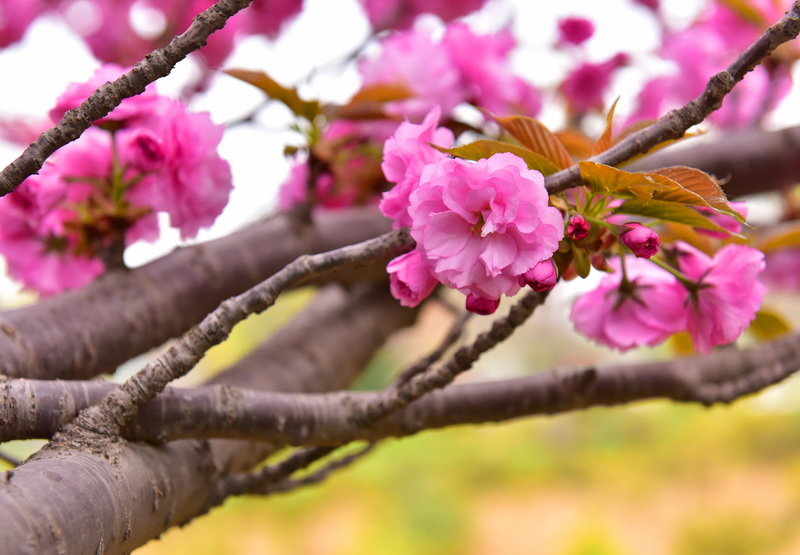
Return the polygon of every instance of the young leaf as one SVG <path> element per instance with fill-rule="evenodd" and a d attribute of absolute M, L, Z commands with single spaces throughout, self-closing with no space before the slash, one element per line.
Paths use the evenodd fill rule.
<path fill-rule="evenodd" d="M 320 107 L 318 101 L 306 101 L 301 99 L 295 88 L 288 88 L 281 85 L 275 81 L 264 72 L 241 69 L 229 69 L 224 72 L 233 77 L 248 83 L 260 89 L 270 97 L 283 103 L 296 115 L 311 121 L 320 113 Z"/>
<path fill-rule="evenodd" d="M 561 142 L 573 159 L 585 159 L 591 157 L 594 145 L 592 140 L 582 133 L 573 129 L 566 129 L 555 133 L 556 138 Z"/>
<path fill-rule="evenodd" d="M 609 149 L 613 145 L 612 136 L 612 122 L 616 106 L 620 98 L 617 98 L 612 105 L 607 115 L 605 129 L 602 135 L 595 144 L 592 151 L 592 157 Z"/>
<path fill-rule="evenodd" d="M 498 123 L 525 147 L 553 162 L 559 170 L 567 168 L 573 165 L 573 161 L 565 147 L 552 132 L 539 121 L 525 116 L 496 117 Z"/>
<path fill-rule="evenodd" d="M 471 143 L 452 148 L 445 148 L 434 145 L 430 145 L 444 153 L 460 158 L 470 160 L 477 160 L 490 157 L 494 154 L 509 152 L 523 159 L 530 169 L 540 171 L 543 175 L 547 175 L 558 172 L 559 168 L 549 160 L 542 156 L 523 147 L 508 143 L 487 139 L 482 139 Z"/>
<path fill-rule="evenodd" d="M 404 100 L 413 96 L 413 92 L 406 86 L 401 84 L 375 84 L 362 87 L 345 105 L 326 108 L 326 114 L 333 119 L 337 118 L 361 120 L 368 119 L 382 119 L 392 117 L 385 113 L 385 104 L 388 102 Z"/>
<path fill-rule="evenodd" d="M 694 227 L 717 231 L 739 237 L 739 235 L 729 232 L 708 218 L 692 208 L 680 203 L 656 199 L 645 200 L 625 200 L 614 212 L 619 213 L 636 215 L 680 223 Z"/>
<path fill-rule="evenodd" d="M 724 192 L 715 179 L 701 170 L 684 166 L 673 166 L 649 171 L 648 174 L 654 174 L 666 177 L 677 183 L 680 187 L 701 197 L 704 203 L 720 212 L 733 216 L 739 223 L 744 223 L 744 218 L 730 206 Z"/>
<path fill-rule="evenodd" d="M 583 181 L 589 185 L 590 190 L 596 193 L 628 193 L 638 199 L 645 200 L 653 197 L 656 190 L 669 191 L 675 187 L 669 180 L 658 176 L 654 179 L 647 174 L 626 172 L 613 167 L 588 161 L 578 162 Z"/>

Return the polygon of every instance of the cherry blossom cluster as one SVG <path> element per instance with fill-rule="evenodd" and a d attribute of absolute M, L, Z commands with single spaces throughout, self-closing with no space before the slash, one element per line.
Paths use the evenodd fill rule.
<path fill-rule="evenodd" d="M 233 185 L 229 165 L 216 152 L 222 136 L 222 127 L 212 123 L 207 113 L 189 113 L 181 102 L 159 95 L 149 87 L 142 95 L 124 100 L 119 107 L 100 120 L 77 141 L 63 148 L 50 158 L 39 175 L 28 178 L 12 193 L 0 199 L 0 250 L 7 262 L 9 274 L 30 288 L 47 295 L 86 284 L 102 272 L 111 254 L 139 239 L 154 240 L 159 234 L 157 212 L 167 213 L 171 225 L 179 230 L 183 239 L 195 236 L 200 228 L 211 225 L 227 203 Z M 59 121 L 65 111 L 75 107 L 100 85 L 119 76 L 125 70 L 116 66 L 102 66 L 88 83 L 71 84 L 50 113 L 54 122 Z"/>
<path fill-rule="evenodd" d="M 439 282 L 465 293 L 467 309 L 476 313 L 489 314 L 495 311 L 502 295 L 512 296 L 527 284 L 544 291 L 555 284 L 555 270 L 551 258 L 564 234 L 563 217 L 557 209 L 549 206 L 542 173 L 529 169 L 523 160 L 512 154 L 502 152 L 475 162 L 451 158 L 430 146 L 431 142 L 448 146 L 454 138 L 449 129 L 437 128 L 440 112 L 436 107 L 421 124 L 403 123 L 385 146 L 383 168 L 388 180 L 397 184 L 382 199 L 380 206 L 383 213 L 394 220 L 394 227 L 410 226 L 416 245 L 414 250 L 395 259 L 388 266 L 392 293 L 406 306 L 415 306 L 430 294 Z"/>
<path fill-rule="evenodd" d="M 704 353 L 710 351 L 713 346 L 726 344 L 736 340 L 754 317 L 761 304 L 766 288 L 757 278 L 765 267 L 763 252 L 742 245 L 730 244 L 722 248 L 712 257 L 679 240 L 673 244 L 671 253 L 680 272 L 671 272 L 648 261 L 627 257 L 612 261 L 614 272 L 605 276 L 598 288 L 580 297 L 573 306 L 570 316 L 577 331 L 601 344 L 624 351 L 642 345 L 656 346 L 678 332 L 688 332 L 697 351 Z"/>
<path fill-rule="evenodd" d="M 541 97 L 533 87 L 511 71 L 509 64 L 510 53 L 516 43 L 509 28 L 494 34 L 478 34 L 465 24 L 456 22 L 449 24 L 440 40 L 435 40 L 428 30 L 417 28 L 392 34 L 380 42 L 381 50 L 377 55 L 361 59 L 359 67 L 365 86 L 382 84 L 405 86 L 412 97 L 394 102 L 388 108 L 389 113 L 418 121 L 435 106 L 439 106 L 444 115 L 449 115 L 453 108 L 462 103 L 469 103 L 498 114 L 517 113 L 536 115 L 541 107 Z"/>

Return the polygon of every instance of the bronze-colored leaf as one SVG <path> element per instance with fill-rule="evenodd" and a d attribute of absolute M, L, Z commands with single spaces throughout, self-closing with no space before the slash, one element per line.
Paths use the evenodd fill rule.
<path fill-rule="evenodd" d="M 223 71 L 233 77 L 248 83 L 260 89 L 271 98 L 279 101 L 286 105 L 295 115 L 299 116 L 311 121 L 320 113 L 320 104 L 316 101 L 306 101 L 301 99 L 296 89 L 285 87 L 274 80 L 264 72 L 241 69 L 230 69 Z"/>
<path fill-rule="evenodd" d="M 609 149 L 613 145 L 612 136 L 613 132 L 612 125 L 613 118 L 616 106 L 619 100 L 619 96 L 612 105 L 607 115 L 606 122 L 606 126 L 604 132 L 595 144 L 592 151 L 592 157 Z"/>
<path fill-rule="evenodd" d="M 564 146 L 549 129 L 536 119 L 524 116 L 509 116 L 507 117 L 496 117 L 497 122 L 525 147 L 553 162 L 559 170 L 570 167 L 573 163 L 569 153 Z"/>

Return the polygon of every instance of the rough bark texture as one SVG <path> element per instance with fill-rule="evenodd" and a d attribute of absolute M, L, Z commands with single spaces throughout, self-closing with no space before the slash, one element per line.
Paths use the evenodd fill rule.
<path fill-rule="evenodd" d="M 268 446 L 236 441 L 179 441 L 157 446 L 119 440 L 107 453 L 83 453 L 79 447 L 40 453 L 16 469 L 0 475 L 0 514 L 4 514 L 4 524 L 0 529 L 0 545 L 17 546 L 20 553 L 127 553 L 170 527 L 184 523 L 211 508 L 209 496 L 215 482 L 228 473 L 249 468 L 270 450 Z M 337 291 L 316 300 L 304 315 L 291 323 L 253 356 L 264 357 L 257 376 L 235 370 L 217 380 L 282 391 L 320 391 L 343 387 L 359 372 L 365 362 L 394 329 L 410 323 L 414 312 L 400 307 L 385 291 L 347 294 Z"/>
<path fill-rule="evenodd" d="M 353 209 L 318 215 L 312 226 L 304 226 L 288 215 L 278 215 L 221 239 L 180 249 L 158 260 L 134 270 L 107 274 L 86 287 L 44 300 L 36 305 L 0 313 L 0 367 L 6 376 L 42 379 L 82 379 L 113 371 L 120 364 L 186 331 L 224 300 L 251 287 L 271 275 L 302 254 L 322 252 L 374 237 L 389 229 L 389 222 L 373 209 Z"/>

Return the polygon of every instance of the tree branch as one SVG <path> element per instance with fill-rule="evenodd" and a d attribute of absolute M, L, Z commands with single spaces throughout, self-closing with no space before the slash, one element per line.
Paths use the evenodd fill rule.
<path fill-rule="evenodd" d="M 68 552 L 83 553 L 103 552 L 108 553 L 129 552 L 173 526 L 184 524 L 213 507 L 210 491 L 226 474 L 248 469 L 264 456 L 265 444 L 225 440 L 208 441 L 178 441 L 156 446 L 119 441 L 111 449 L 95 454 L 69 449 L 41 452 L 15 470 L 0 474 L 0 509 L 5 523 L 0 529 L 0 545 L 24 546 L 34 553 Z M 416 312 L 402 308 L 383 288 L 346 294 L 335 287 L 314 301 L 304 312 L 276 334 L 253 356 L 259 359 L 258 372 L 243 370 L 257 368 L 252 362 L 238 365 L 215 380 L 276 391 L 321 391 L 341 388 L 351 381 L 374 351 L 392 331 L 411 322 Z"/>
<path fill-rule="evenodd" d="M 746 349 L 725 348 L 708 355 L 667 361 L 548 372 L 515 379 L 451 386 L 410 404 L 403 410 L 355 433 L 352 429 L 352 407 L 375 404 L 387 394 L 383 392 L 341 392 L 325 394 L 281 394 L 219 386 L 188 389 L 170 389 L 143 408 L 138 418 L 125 433 L 126 437 L 151 441 L 182 438 L 213 437 L 239 438 L 295 445 L 337 445 L 349 439 L 370 440 L 413 434 L 421 430 L 464 424 L 502 421 L 520 417 L 559 413 L 599 406 L 611 406 L 652 399 L 666 399 L 704 404 L 728 403 L 782 381 L 800 369 L 800 334 L 793 334 Z M 5 412 L 0 413 L 3 435 L 0 440 L 50 436 L 62 422 L 53 420 L 51 412 L 57 412 L 59 404 L 72 406 L 72 415 L 84 404 L 94 403 L 113 387 L 101 382 L 66 382 L 19 380 L 2 381 L 1 398 L 29 398 L 35 401 L 28 404 L 2 402 Z"/>
<path fill-rule="evenodd" d="M 140 406 L 153 398 L 165 388 L 168 383 L 188 373 L 202 358 L 207 350 L 227 339 L 233 327 L 249 315 L 262 312 L 273 304 L 281 292 L 305 280 L 339 268 L 357 266 L 388 255 L 397 255 L 409 250 L 414 244 L 407 229 L 401 229 L 364 242 L 316 255 L 303 255 L 266 280 L 241 294 L 224 301 L 198 324 L 174 343 L 166 352 L 150 363 L 96 405 L 86 409 L 52 438 L 48 449 L 73 444 L 78 440 L 92 450 L 111 441 L 136 415 Z M 99 445 L 92 445 L 92 437 Z"/>
<path fill-rule="evenodd" d="M 78 107 L 67 112 L 56 126 L 43 132 L 20 156 L 0 172 L 0 197 L 10 193 L 29 176 L 39 172 L 47 158 L 60 148 L 80 137 L 83 132 L 91 126 L 92 122 L 106 116 L 126 98 L 141 94 L 149 84 L 169 74 L 177 63 L 182 60 L 190 53 L 204 46 L 209 36 L 224 27 L 228 19 L 249 5 L 252 0 L 221 0 L 198 15 L 184 33 L 173 38 L 168 45 L 153 51 L 126 73 L 113 82 L 104 84 Z"/>
<path fill-rule="evenodd" d="M 768 29 L 724 70 L 712 77 L 703 92 L 695 99 L 678 109 L 671 111 L 644 129 L 628 136 L 610 149 L 589 160 L 599 163 L 614 166 L 646 152 L 660 143 L 681 138 L 689 128 L 700 123 L 714 111 L 721 107 L 723 99 L 746 74 L 754 69 L 767 56 L 782 44 L 795 38 L 800 32 L 800 2 L 795 1 L 788 12 L 775 24 Z M 549 193 L 553 194 L 577 185 L 581 182 L 580 171 L 576 164 L 569 168 L 547 176 L 545 183 Z"/>
<path fill-rule="evenodd" d="M 374 237 L 389 230 L 389 221 L 374 208 L 315 213 L 312 226 L 301 225 L 288 214 L 279 214 L 221 239 L 178 249 L 162 258 L 134 270 L 106 274 L 86 287 L 43 300 L 35 305 L 0 313 L 0 366 L 2 373 L 13 377 L 79 379 L 112 372 L 118 365 L 185 332 L 224 300 L 251 287 L 278 271 L 301 254 L 327 251 Z M 358 278 L 386 279 L 384 265 L 377 265 L 370 272 L 360 269 Z M 339 273 L 336 280 L 349 278 Z"/>

